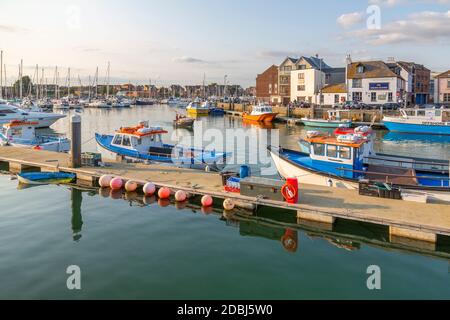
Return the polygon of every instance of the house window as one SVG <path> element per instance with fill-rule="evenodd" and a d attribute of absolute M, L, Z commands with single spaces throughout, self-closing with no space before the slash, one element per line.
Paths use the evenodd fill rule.
<path fill-rule="evenodd" d="M 391 102 L 393 101 L 393 94 L 394 93 L 390 92 L 388 94 L 388 101 Z"/>
<path fill-rule="evenodd" d="M 446 93 L 443 95 L 443 102 L 450 102 L 450 94 Z"/>
<path fill-rule="evenodd" d="M 377 100 L 377 93 L 375 92 L 371 92 L 371 102 L 376 102 Z"/>
<path fill-rule="evenodd" d="M 298 70 L 305 70 L 306 69 L 306 65 L 299 65 L 298 68 Z"/>
<path fill-rule="evenodd" d="M 447 80 L 447 88 L 450 88 L 450 80 Z"/>
<path fill-rule="evenodd" d="M 362 79 L 352 79 L 352 87 L 355 88 L 362 88 Z"/>
<path fill-rule="evenodd" d="M 340 95 L 336 94 L 334 96 L 334 101 L 335 103 L 339 103 L 339 96 Z"/>
<path fill-rule="evenodd" d="M 305 91 L 305 85 L 298 85 L 297 87 L 297 91 Z"/>
<path fill-rule="evenodd" d="M 322 93 L 320 96 L 320 103 L 323 104 L 324 104 L 324 96 Z"/>
<path fill-rule="evenodd" d="M 274 92 L 276 95 L 278 90 L 278 86 L 276 83 L 274 86 L 275 90 L 274 88 Z"/>
<path fill-rule="evenodd" d="M 364 73 L 364 66 L 361 65 L 357 67 L 357 73 L 360 74 Z"/>
<path fill-rule="evenodd" d="M 337 147 L 336 145 L 327 145 L 327 157 L 337 158 L 337 152 L 338 154 Z"/>
<path fill-rule="evenodd" d="M 313 144 L 314 155 L 323 156 L 325 155 L 325 145 L 321 144 Z"/>
<path fill-rule="evenodd" d="M 272 94 L 272 84 L 269 84 L 269 94 Z"/>
<path fill-rule="evenodd" d="M 292 69 L 292 67 L 290 66 L 285 66 L 284 69 L 284 71 L 291 71 Z"/>
<path fill-rule="evenodd" d="M 303 80 L 305 75 L 304 73 L 299 73 L 298 75 L 298 79 L 299 79 Z"/>
<path fill-rule="evenodd" d="M 361 101 L 362 99 L 362 92 L 353 92 L 352 95 L 352 100 L 355 101 Z"/>

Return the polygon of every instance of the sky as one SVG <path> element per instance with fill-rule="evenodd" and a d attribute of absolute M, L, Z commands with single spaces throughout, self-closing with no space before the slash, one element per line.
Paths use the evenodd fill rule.
<path fill-rule="evenodd" d="M 153 83 L 158 86 L 173 84 L 202 84 L 204 75 L 207 83 L 223 83 L 225 74 L 229 83 L 239 84 L 245 87 L 254 85 L 256 76 L 273 64 L 279 65 L 286 56 L 319 55 L 331 66 L 343 67 L 346 55 L 350 54 L 353 60 L 386 60 L 390 57 L 420 63 L 435 71 L 450 70 L 450 0 L 317 0 L 313 1 L 293 0 L 99 0 L 0 0 L 0 48 L 3 52 L 9 82 L 18 77 L 18 65 L 23 58 L 24 74 L 33 75 L 36 64 L 45 70 L 44 75 L 51 83 L 58 65 L 61 80 L 67 77 L 67 68 L 71 68 L 72 82 L 78 83 L 78 75 L 84 85 L 89 74 L 93 76 L 98 65 L 100 83 L 105 81 L 108 60 L 111 64 L 111 82 Z"/>

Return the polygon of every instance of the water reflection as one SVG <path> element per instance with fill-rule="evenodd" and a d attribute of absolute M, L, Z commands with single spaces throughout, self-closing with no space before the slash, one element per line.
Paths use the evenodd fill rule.
<path fill-rule="evenodd" d="M 82 199 L 82 193 L 84 193 L 80 190 L 75 188 L 71 188 L 71 202 L 72 216 L 71 220 L 72 232 L 73 240 L 77 242 L 81 239 L 82 235 L 81 233 L 82 229 L 83 222 L 81 213 Z"/>

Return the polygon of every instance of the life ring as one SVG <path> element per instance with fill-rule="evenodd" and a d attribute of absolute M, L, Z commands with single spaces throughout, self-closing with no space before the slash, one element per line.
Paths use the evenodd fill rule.
<path fill-rule="evenodd" d="M 293 186 L 289 184 L 285 184 L 281 189 L 281 193 L 285 200 L 288 201 L 292 201 L 296 199 L 298 194 L 298 190 L 296 190 Z"/>

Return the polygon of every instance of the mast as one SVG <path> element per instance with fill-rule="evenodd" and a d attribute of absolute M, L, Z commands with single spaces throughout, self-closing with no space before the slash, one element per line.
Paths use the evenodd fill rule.
<path fill-rule="evenodd" d="M 89 74 L 88 85 L 88 100 L 90 103 L 91 97 L 91 77 Z"/>
<path fill-rule="evenodd" d="M 1 50 L 0 53 L 0 99 L 4 98 L 3 97 L 3 50 Z M 6 83 L 6 78 L 5 81 Z"/>
<path fill-rule="evenodd" d="M 8 98 L 8 90 L 7 77 L 6 68 L 6 64 L 4 64 L 4 71 L 5 87 L 5 96 L 7 100 Z"/>
<path fill-rule="evenodd" d="M 23 82 L 22 75 L 23 77 L 23 60 L 22 58 L 20 63 L 19 70 L 19 87 L 20 85 L 19 91 L 19 95 L 21 101 L 23 97 L 23 92 L 22 88 Z"/>
<path fill-rule="evenodd" d="M 206 75 L 204 72 L 203 79 L 203 98 L 206 99 L 206 92 L 205 81 Z"/>
<path fill-rule="evenodd" d="M 78 98 L 81 99 L 82 85 L 81 79 L 79 75 L 78 76 L 79 86 L 80 86 Z"/>
<path fill-rule="evenodd" d="M 106 98 L 109 99 L 109 92 L 110 76 L 110 63 L 108 60 L 107 75 L 107 87 Z"/>
<path fill-rule="evenodd" d="M 71 87 L 70 78 L 70 66 L 68 69 L 68 79 L 67 77 L 68 81 L 68 97 L 70 100 L 70 91 Z"/>
<path fill-rule="evenodd" d="M 98 66 L 96 69 L 95 77 L 94 81 L 95 79 L 95 96 L 97 99 L 98 91 Z"/>
<path fill-rule="evenodd" d="M 59 75 L 58 68 L 56 65 L 55 78 L 55 87 L 56 99 L 60 100 L 59 99 L 59 86 L 58 81 Z"/>

